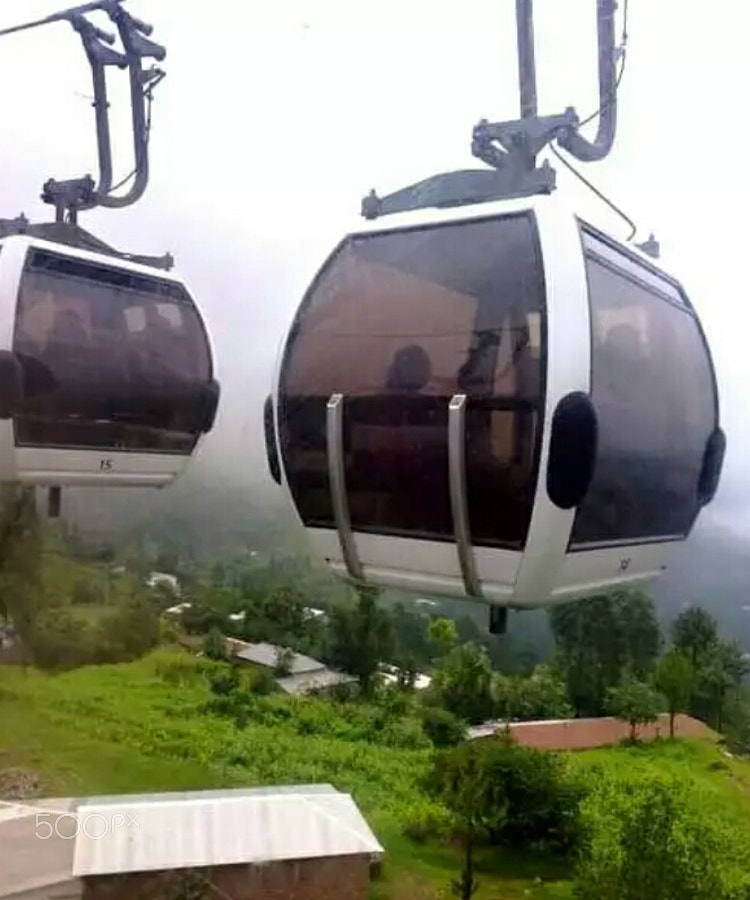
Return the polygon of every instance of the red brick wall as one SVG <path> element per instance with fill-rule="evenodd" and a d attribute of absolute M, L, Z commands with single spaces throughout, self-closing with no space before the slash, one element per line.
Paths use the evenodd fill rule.
<path fill-rule="evenodd" d="M 614 744 L 629 737 L 630 731 L 629 725 L 614 718 L 604 717 L 600 718 L 576 719 L 553 722 L 525 723 L 514 723 L 511 727 L 511 732 L 518 742 L 525 745 L 546 749 L 584 749 Z M 703 723 L 683 714 L 675 716 L 675 736 L 711 737 L 716 735 Z M 637 735 L 640 740 L 646 741 L 669 736 L 669 717 L 663 714 L 655 723 L 645 726 L 638 726 Z"/>
<path fill-rule="evenodd" d="M 367 900 L 369 887 L 369 858 L 364 855 L 275 862 L 264 865 L 236 865 L 188 870 L 175 870 L 92 876 L 83 879 L 82 900 L 199 900 L 218 900 L 222 897 L 234 900 Z"/>

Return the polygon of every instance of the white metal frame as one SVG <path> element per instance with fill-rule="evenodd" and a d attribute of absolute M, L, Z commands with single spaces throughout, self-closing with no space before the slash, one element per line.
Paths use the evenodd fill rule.
<path fill-rule="evenodd" d="M 206 434 L 200 434 L 191 454 L 154 453 L 92 449 L 19 447 L 15 445 L 13 420 L 0 421 L 0 480 L 37 485 L 80 486 L 143 486 L 162 487 L 172 483 L 199 451 Z M 0 240 L 0 349 L 12 350 L 19 290 L 25 261 L 29 250 L 35 248 L 86 261 L 123 269 L 138 274 L 179 284 L 186 290 L 198 315 L 206 336 L 212 367 L 216 364 L 211 335 L 204 316 L 185 283 L 175 272 L 157 271 L 144 265 L 23 235 L 13 235 Z"/>
<path fill-rule="evenodd" d="M 471 566 L 479 582 L 481 597 L 468 596 L 456 541 L 438 542 L 352 531 L 353 549 L 365 580 L 382 586 L 468 599 L 517 608 L 539 607 L 621 586 L 646 584 L 664 570 L 675 542 L 656 542 L 615 547 L 567 550 L 576 509 L 562 510 L 554 505 L 547 494 L 546 479 L 552 418 L 558 402 L 571 391 L 590 393 L 591 335 L 588 287 L 579 223 L 572 211 L 553 198 L 511 201 L 450 210 L 424 210 L 391 216 L 352 230 L 351 234 L 393 230 L 407 226 L 486 218 L 516 212 L 533 211 L 538 228 L 546 292 L 546 384 L 545 407 L 535 501 L 524 552 L 473 545 Z M 306 528 L 312 546 L 335 574 L 351 579 L 342 550 L 342 542 L 336 529 Z M 281 448 L 277 414 L 274 418 L 282 483 L 300 524 L 301 519 L 291 496 Z M 274 408 L 278 412 L 279 384 L 286 341 L 281 342 L 273 379 Z"/>

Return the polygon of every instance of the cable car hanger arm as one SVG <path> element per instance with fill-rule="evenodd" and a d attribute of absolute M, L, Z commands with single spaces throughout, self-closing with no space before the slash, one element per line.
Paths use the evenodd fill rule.
<path fill-rule="evenodd" d="M 521 119 L 496 123 L 481 120 L 473 129 L 471 150 L 474 156 L 496 171 L 465 170 L 437 175 L 380 198 L 373 189 L 362 201 L 361 212 L 366 219 L 429 207 L 444 207 L 552 193 L 556 186 L 555 172 L 545 159 L 540 167 L 535 164 L 538 154 L 555 140 L 577 158 L 586 161 L 602 159 L 609 153 L 615 137 L 617 84 L 615 67 L 619 52 L 615 45 L 615 0 L 597 0 L 600 118 L 596 139 L 591 143 L 578 133 L 581 123 L 574 109 L 569 107 L 560 115 L 538 116 L 534 48 L 533 19 L 533 0 L 516 0 L 516 14 L 520 107 Z"/>
<path fill-rule="evenodd" d="M 150 121 L 146 113 L 146 99 L 150 103 L 153 90 L 165 74 L 153 65 L 149 71 L 143 71 L 142 61 L 146 56 L 162 62 L 166 55 L 165 48 L 148 39 L 153 30 L 152 26 L 127 13 L 122 7 L 123 0 L 96 0 L 34 21 L 0 31 L 1 36 L 59 21 L 68 21 L 80 36 L 92 71 L 99 165 L 99 184 L 95 186 L 90 176 L 62 181 L 50 178 L 43 187 L 42 200 L 55 206 L 57 222 L 69 221 L 75 225 L 78 211 L 99 207 L 120 208 L 134 203 L 144 194 L 148 181 L 148 137 Z M 110 64 L 129 71 L 135 169 L 122 183 L 135 176 L 130 190 L 122 197 L 112 197 L 112 162 L 105 69 Z M 94 11 L 105 11 L 117 28 L 124 52 L 119 52 L 109 48 L 115 37 L 93 25 L 83 16 Z"/>
<path fill-rule="evenodd" d="M 143 58 L 152 58 L 161 63 L 167 54 L 164 47 L 148 39 L 153 31 L 152 26 L 132 16 L 123 9 L 118 0 L 109 0 L 105 8 L 118 30 L 124 49 L 129 71 L 135 167 L 133 184 L 127 194 L 121 197 L 114 197 L 107 193 L 98 198 L 99 205 L 110 208 L 121 208 L 135 203 L 144 193 L 148 183 L 149 172 L 148 143 L 150 120 L 146 114 L 146 99 L 150 101 L 153 89 L 166 76 L 163 71 L 153 66 L 147 71 L 143 71 L 142 62 Z"/>

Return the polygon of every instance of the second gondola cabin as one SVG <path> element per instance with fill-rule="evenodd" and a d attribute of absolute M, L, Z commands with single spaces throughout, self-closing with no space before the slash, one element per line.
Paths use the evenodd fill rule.
<path fill-rule="evenodd" d="M 313 281 L 295 316 L 279 361 L 273 402 L 266 402 L 266 430 L 270 467 L 276 480 L 283 483 L 314 547 L 334 571 L 356 582 L 426 593 L 481 599 L 499 607 L 535 607 L 615 587 L 646 583 L 664 570 L 674 545 L 688 537 L 699 513 L 716 492 L 724 453 L 714 369 L 700 321 L 680 283 L 642 253 L 611 238 L 547 198 L 444 211 L 410 213 L 372 224 L 342 240 Z"/>
<path fill-rule="evenodd" d="M 25 235 L 12 235 L 0 240 L 0 481 L 40 485 L 163 486 L 174 480 L 197 450 L 202 436 L 212 428 L 219 398 L 209 335 L 199 310 L 184 284 L 175 275 L 122 259 Z"/>

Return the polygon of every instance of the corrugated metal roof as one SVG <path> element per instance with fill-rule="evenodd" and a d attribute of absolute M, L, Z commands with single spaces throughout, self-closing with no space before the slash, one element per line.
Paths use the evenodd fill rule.
<path fill-rule="evenodd" d="M 282 648 L 275 645 L 262 642 L 246 645 L 235 653 L 237 658 L 260 665 L 271 668 L 275 667 L 277 660 L 277 655 Z M 319 670 L 325 668 L 324 663 L 295 652 L 290 659 L 290 674 L 296 674 Z"/>
<path fill-rule="evenodd" d="M 146 801 L 134 802 L 126 796 L 107 803 L 87 803 L 86 814 L 104 823 L 121 816 L 131 825 L 88 833 L 80 832 L 75 843 L 73 874 L 78 876 L 201 866 L 211 866 L 357 854 L 379 856 L 383 850 L 350 796 L 328 789 L 322 790 L 289 789 L 266 794 L 234 792 L 218 797 L 203 796 L 178 799 L 165 795 Z"/>
<path fill-rule="evenodd" d="M 303 694 L 310 691 L 330 687 L 337 684 L 355 683 L 358 679 L 349 675 L 324 668 L 314 672 L 304 672 L 277 679 L 276 683 L 281 689 L 290 694 Z"/>

